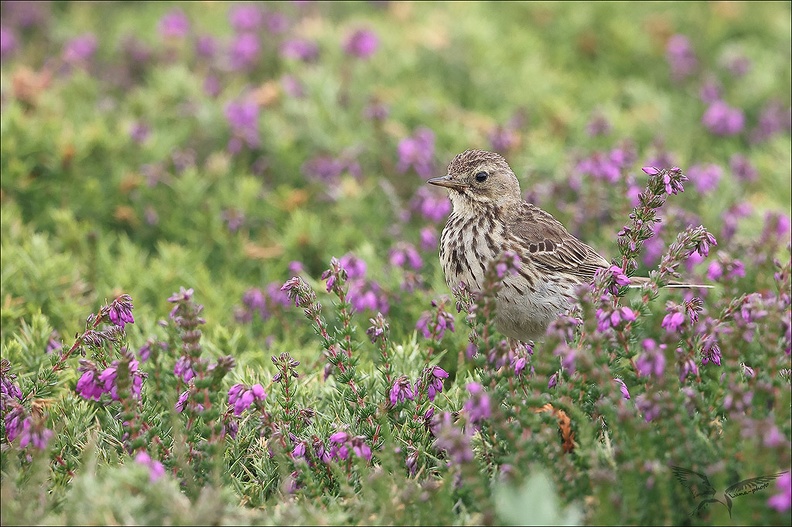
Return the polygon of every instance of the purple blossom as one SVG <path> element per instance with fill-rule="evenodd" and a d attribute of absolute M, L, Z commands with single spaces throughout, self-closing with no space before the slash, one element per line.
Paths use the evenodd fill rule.
<path fill-rule="evenodd" d="M 655 341 L 651 339 L 645 339 L 642 344 L 644 351 L 636 361 L 636 366 L 639 376 L 646 377 L 653 376 L 659 378 L 663 376 L 666 362 L 664 351 L 666 348 L 666 344 L 657 345 Z"/>
<path fill-rule="evenodd" d="M 310 40 L 297 38 L 299 39 L 290 39 L 283 42 L 280 47 L 280 53 L 284 58 L 299 60 L 305 62 L 313 62 L 317 60 L 319 56 L 319 48 L 316 42 Z"/>
<path fill-rule="evenodd" d="M 757 143 L 765 141 L 778 133 L 785 132 L 789 132 L 792 127 L 792 108 L 785 106 L 780 102 L 775 100 L 767 103 L 763 108 L 760 115 L 757 126 L 750 134 L 750 138 L 753 143 Z"/>
<path fill-rule="evenodd" d="M 11 442 L 21 433 L 24 420 L 25 422 L 25 414 L 24 407 L 20 404 L 13 404 L 11 410 L 6 413 L 4 419 L 5 431 L 8 441 Z"/>
<path fill-rule="evenodd" d="M 185 356 L 181 356 L 177 361 L 174 366 L 174 374 L 181 379 L 185 383 L 187 383 L 196 376 L 194 372 L 190 358 Z"/>
<path fill-rule="evenodd" d="M 701 101 L 707 104 L 710 104 L 721 99 L 721 88 L 718 82 L 712 79 L 707 79 L 702 85 L 699 91 L 699 97 Z"/>
<path fill-rule="evenodd" d="M 552 374 L 548 380 L 548 389 L 553 389 L 551 388 L 557 387 L 556 386 L 558 382 L 558 373 L 557 372 L 553 374 Z"/>
<path fill-rule="evenodd" d="M 424 369 L 421 378 L 416 382 L 415 391 L 418 392 L 421 390 L 425 383 L 427 387 L 427 395 L 430 401 L 434 401 L 437 393 L 441 393 L 443 389 L 443 379 L 448 378 L 449 374 L 439 366 L 435 366 L 433 367 Z"/>
<path fill-rule="evenodd" d="M 435 223 L 440 221 L 446 217 L 451 211 L 451 203 L 446 192 L 440 193 L 431 189 L 426 186 L 422 186 L 418 188 L 409 205 L 412 211 L 419 214 L 425 219 Z"/>
<path fill-rule="evenodd" d="M 82 374 L 76 385 L 76 392 L 85 399 L 99 401 L 104 391 L 102 385 L 99 381 L 97 373 L 95 370 L 89 369 Z"/>
<path fill-rule="evenodd" d="M 432 430 L 436 438 L 435 447 L 440 450 L 446 452 L 451 463 L 459 465 L 473 460 L 474 456 L 471 445 L 470 437 L 461 430 L 454 426 L 451 414 L 445 411 L 441 421 L 433 423 Z"/>
<path fill-rule="evenodd" d="M 372 452 L 370 447 L 365 441 L 365 436 L 357 436 L 352 438 L 351 442 L 353 453 L 358 457 L 370 461 L 372 457 Z"/>
<path fill-rule="evenodd" d="M 492 150 L 501 153 L 507 153 L 518 145 L 520 141 L 520 137 L 518 131 L 509 126 L 502 126 L 498 125 L 488 133 L 488 137 Z"/>
<path fill-rule="evenodd" d="M 464 404 L 464 408 L 467 413 L 471 423 L 478 423 L 483 420 L 491 418 L 490 400 L 488 395 L 481 384 L 477 383 L 470 383 L 465 387 L 471 396 Z"/>
<path fill-rule="evenodd" d="M 398 149 L 399 160 L 397 166 L 397 170 L 401 173 L 405 173 L 409 168 L 413 168 L 418 175 L 425 178 L 432 176 L 434 172 L 433 160 L 435 147 L 435 134 L 431 129 L 424 127 L 419 127 L 412 136 L 403 139 L 399 142 Z"/>
<path fill-rule="evenodd" d="M 645 421 L 650 422 L 657 418 L 660 415 L 662 408 L 657 400 L 645 393 L 637 396 L 635 402 L 637 408 L 643 415 Z"/>
<path fill-rule="evenodd" d="M 606 135 L 611 132 L 611 124 L 604 115 L 598 113 L 593 115 L 586 126 L 586 133 L 591 137 Z"/>
<path fill-rule="evenodd" d="M 385 120 L 389 115 L 390 111 L 387 105 L 376 99 L 371 99 L 363 111 L 363 115 L 367 120 L 381 122 Z"/>
<path fill-rule="evenodd" d="M 776 485 L 777 493 L 767 500 L 768 506 L 781 513 L 788 511 L 792 506 L 792 476 L 789 471 L 785 471 L 776 481 Z"/>
<path fill-rule="evenodd" d="M 63 60 L 71 64 L 87 62 L 93 57 L 97 48 L 97 39 L 92 33 L 87 33 L 73 38 L 66 43 L 63 53 Z"/>
<path fill-rule="evenodd" d="M 401 402 L 408 400 L 414 400 L 414 394 L 411 383 L 407 377 L 403 375 L 395 381 L 390 391 L 389 397 L 392 407 Z"/>
<path fill-rule="evenodd" d="M 527 359 L 524 357 L 516 357 L 513 363 L 514 372 L 515 376 L 520 376 L 526 368 L 527 364 Z"/>
<path fill-rule="evenodd" d="M 257 148 L 260 142 L 258 125 L 259 111 L 258 105 L 252 100 L 230 101 L 225 108 L 225 115 L 233 133 L 236 138 L 244 140 L 248 147 L 253 148 Z"/>
<path fill-rule="evenodd" d="M 130 126 L 129 133 L 130 137 L 135 143 L 140 144 L 144 143 L 150 134 L 150 128 L 144 123 L 139 122 L 135 122 Z"/>
<path fill-rule="evenodd" d="M 616 148 L 607 153 L 603 152 L 595 152 L 589 157 L 584 159 L 578 163 L 575 170 L 582 175 L 588 175 L 592 177 L 596 180 L 604 181 L 608 183 L 617 183 L 623 180 L 623 170 L 629 167 L 634 161 L 634 155 L 631 151 L 621 148 Z"/>
<path fill-rule="evenodd" d="M 626 385 L 621 379 L 617 378 L 613 380 L 618 384 L 619 384 L 620 389 L 623 399 L 629 400 L 631 397 Z"/>
<path fill-rule="evenodd" d="M 349 287 L 347 295 L 348 299 L 356 311 L 362 311 L 367 309 L 376 312 L 378 311 L 384 314 L 389 313 L 389 305 L 387 296 L 378 283 L 373 281 L 357 280 L 351 280 L 348 284 Z"/>
<path fill-rule="evenodd" d="M 258 59 L 260 48 L 260 42 L 256 35 L 249 33 L 242 33 L 234 38 L 230 47 L 230 60 L 232 69 L 237 70 L 244 70 L 252 68 Z"/>
<path fill-rule="evenodd" d="M 747 57 L 740 55 L 728 57 L 725 61 L 724 60 L 726 69 L 735 77 L 743 77 L 751 70 L 751 61 Z"/>
<path fill-rule="evenodd" d="M 113 324 L 123 329 L 127 323 L 134 323 L 134 318 L 132 314 L 133 307 L 131 297 L 124 293 L 117 298 L 108 306 L 101 311 L 102 315 L 107 317 Z"/>
<path fill-rule="evenodd" d="M 180 394 L 178 399 L 175 405 L 176 412 L 181 413 L 183 412 L 185 408 L 188 401 L 189 395 L 190 394 L 189 390 L 185 390 Z"/>
<path fill-rule="evenodd" d="M 413 270 L 417 271 L 421 269 L 423 265 L 423 260 L 415 247 L 411 244 L 404 242 L 399 242 L 390 250 L 389 261 L 392 266 L 404 268 L 406 264 Z"/>
<path fill-rule="evenodd" d="M 424 311 L 416 324 L 416 329 L 420 331 L 425 338 L 433 340 L 442 340 L 447 329 L 452 332 L 455 331 L 453 315 L 441 308 L 435 311 Z M 437 306 L 433 300 L 433 305 Z"/>
<path fill-rule="evenodd" d="M 597 331 L 604 332 L 610 329 L 623 329 L 623 323 L 628 323 L 636 320 L 637 316 L 631 308 L 624 306 L 613 309 L 609 305 L 608 308 L 598 308 L 596 312 L 597 322 Z"/>
<path fill-rule="evenodd" d="M 228 404 L 234 408 L 234 415 L 239 416 L 252 405 L 255 401 L 263 401 L 267 398 L 263 388 L 260 384 L 256 384 L 247 389 L 243 384 L 239 383 L 232 386 L 228 392 Z"/>
<path fill-rule="evenodd" d="M 159 21 L 158 28 L 160 35 L 165 38 L 182 38 L 186 36 L 190 29 L 190 24 L 189 20 L 183 11 L 179 9 L 174 9 L 163 16 Z"/>
<path fill-rule="evenodd" d="M 356 279 L 365 277 L 367 270 L 367 266 L 364 260 L 361 259 L 351 253 L 347 253 L 339 259 L 340 266 L 346 270 L 348 280 L 349 279 Z"/>
<path fill-rule="evenodd" d="M 716 188 L 723 174 L 723 170 L 719 165 L 713 164 L 695 165 L 690 167 L 687 172 L 690 181 L 692 181 L 698 192 L 705 194 L 710 192 Z"/>
<path fill-rule="evenodd" d="M 216 39 L 210 35 L 201 35 L 196 39 L 195 46 L 195 51 L 198 56 L 208 59 L 212 58 L 216 55 L 218 47 Z"/>
<path fill-rule="evenodd" d="M 306 450 L 306 443 L 303 441 L 297 441 L 293 449 L 292 453 L 292 457 L 296 459 L 297 458 L 304 458 Z"/>
<path fill-rule="evenodd" d="M 47 445 L 54 434 L 52 430 L 50 430 L 43 426 L 43 423 L 34 423 L 32 417 L 27 417 L 22 423 L 22 429 L 19 435 L 20 439 L 20 447 L 24 448 L 29 444 L 40 450 L 46 449 Z"/>
<path fill-rule="evenodd" d="M 289 26 L 289 19 L 284 14 L 277 12 L 264 12 L 264 23 L 267 30 L 273 34 L 280 34 L 285 32 Z"/>
<path fill-rule="evenodd" d="M 204 80 L 203 87 L 204 92 L 210 97 L 215 98 L 219 95 L 222 89 L 219 79 L 213 75 L 207 75 Z"/>
<path fill-rule="evenodd" d="M 343 431 L 338 431 L 331 435 L 328 440 L 330 444 L 330 458 L 335 459 L 346 460 L 349 455 L 349 449 L 346 444 L 349 439 L 349 434 Z"/>
<path fill-rule="evenodd" d="M 685 322 L 686 318 L 681 311 L 674 311 L 667 314 L 662 321 L 661 326 L 669 332 L 674 332 L 678 330 Z"/>
<path fill-rule="evenodd" d="M 678 34 L 672 36 L 667 43 L 666 52 L 666 57 L 670 67 L 672 75 L 675 80 L 681 80 L 693 74 L 696 70 L 698 66 L 698 61 L 688 38 L 683 35 Z"/>
<path fill-rule="evenodd" d="M 729 136 L 737 134 L 741 132 L 745 123 L 745 117 L 741 109 L 731 107 L 720 99 L 710 104 L 702 118 L 702 122 L 707 128 L 711 132 L 716 135 L 723 136 Z"/>
<path fill-rule="evenodd" d="M 233 29 L 238 32 L 243 32 L 247 31 L 254 32 L 261 28 L 264 18 L 263 14 L 259 6 L 252 4 L 240 4 L 232 7 L 229 11 L 229 21 Z"/>
<path fill-rule="evenodd" d="M 730 167 L 733 174 L 738 179 L 744 182 L 753 182 L 757 180 L 758 176 L 758 172 L 750 162 L 747 157 L 740 154 L 734 154 L 730 159 Z"/>
<path fill-rule="evenodd" d="M 575 373 L 575 366 L 577 351 L 578 350 L 570 346 L 566 342 L 562 342 L 557 345 L 553 352 L 554 356 L 560 357 L 562 368 L 570 374 Z"/>
<path fill-rule="evenodd" d="M 17 46 L 16 38 L 13 31 L 3 26 L 0 26 L 0 58 L 8 58 L 15 50 Z"/>
<path fill-rule="evenodd" d="M 362 59 L 369 59 L 376 51 L 379 44 L 379 40 L 376 34 L 372 31 L 365 29 L 358 29 L 348 36 L 343 46 L 344 50 L 348 55 Z"/>
<path fill-rule="evenodd" d="M 152 459 L 146 451 L 140 450 L 135 457 L 135 462 L 148 468 L 149 474 L 150 482 L 153 483 L 165 475 L 165 467 L 160 461 Z"/>

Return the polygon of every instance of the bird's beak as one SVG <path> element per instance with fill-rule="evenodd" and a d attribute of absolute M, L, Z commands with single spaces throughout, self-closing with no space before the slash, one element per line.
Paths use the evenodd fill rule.
<path fill-rule="evenodd" d="M 428 180 L 427 183 L 438 186 L 453 189 L 463 189 L 469 186 L 465 183 L 460 181 L 452 180 L 449 175 L 440 177 L 434 178 Z"/>

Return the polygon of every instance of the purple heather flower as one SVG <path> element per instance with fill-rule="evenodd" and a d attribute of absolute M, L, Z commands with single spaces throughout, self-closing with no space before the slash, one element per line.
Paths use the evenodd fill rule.
<path fill-rule="evenodd" d="M 346 444 L 349 439 L 349 435 L 343 431 L 338 431 L 331 435 L 328 440 L 330 444 L 330 457 L 334 459 L 346 460 L 349 455 L 349 450 Z"/>
<path fill-rule="evenodd" d="M 20 439 L 20 447 L 24 448 L 29 444 L 40 450 L 46 449 L 47 445 L 54 434 L 53 431 L 46 428 L 41 424 L 35 425 L 31 417 L 27 417 L 22 423 L 22 429 L 19 435 Z"/>
<path fill-rule="evenodd" d="M 302 441 L 297 441 L 292 452 L 292 457 L 296 459 L 297 458 L 304 458 L 306 450 L 306 444 Z"/>
<path fill-rule="evenodd" d="M 713 164 L 695 165 L 690 167 L 687 172 L 688 179 L 692 181 L 698 192 L 705 194 L 710 192 L 716 188 L 723 174 L 723 170 L 719 165 Z"/>
<path fill-rule="evenodd" d="M 319 48 L 316 42 L 305 39 L 290 39 L 283 42 L 280 47 L 280 55 L 286 58 L 298 60 L 305 62 L 313 62 L 317 60 L 319 56 Z"/>
<path fill-rule="evenodd" d="M 134 323 L 134 318 L 132 314 L 133 306 L 131 296 L 124 294 L 117 298 L 108 306 L 102 310 L 102 314 L 107 316 L 108 319 L 115 325 L 123 329 L 127 323 Z"/>
<path fill-rule="evenodd" d="M 699 92 L 699 97 L 701 101 L 707 104 L 713 103 L 721 99 L 721 88 L 717 81 L 708 78 L 702 85 Z"/>
<path fill-rule="evenodd" d="M 63 53 L 63 60 L 69 64 L 80 63 L 89 61 L 93 56 L 97 48 L 97 39 L 93 34 L 87 33 L 73 38 L 66 43 Z"/>
<path fill-rule="evenodd" d="M 666 57 L 671 68 L 672 76 L 677 80 L 683 79 L 693 74 L 696 70 L 698 66 L 698 61 L 688 38 L 683 35 L 678 34 L 672 36 L 667 43 L 666 52 Z"/>
<path fill-rule="evenodd" d="M 358 280 L 348 281 L 348 299 L 356 311 L 362 311 L 367 309 L 376 312 L 378 311 L 384 314 L 389 313 L 389 305 L 387 296 L 378 283 L 371 281 Z"/>
<path fill-rule="evenodd" d="M 728 136 L 737 134 L 741 132 L 745 123 L 745 117 L 741 109 L 731 107 L 723 101 L 718 100 L 712 103 L 707 109 L 702 118 L 702 122 L 713 134 L 721 136 Z"/>
<path fill-rule="evenodd" d="M 575 373 L 575 365 L 577 350 L 569 345 L 565 342 L 561 342 L 553 351 L 554 356 L 560 357 L 562 368 L 570 374 Z"/>
<path fill-rule="evenodd" d="M 501 153 L 506 153 L 517 146 L 520 140 L 518 132 L 509 126 L 501 126 L 499 125 L 489 132 L 488 137 L 492 150 Z"/>
<path fill-rule="evenodd" d="M 387 118 L 390 112 L 387 105 L 375 99 L 369 101 L 369 102 L 363 111 L 363 116 L 368 120 L 381 122 Z"/>
<path fill-rule="evenodd" d="M 365 441 L 365 436 L 357 436 L 352 438 L 351 442 L 353 453 L 358 457 L 370 461 L 372 457 L 372 452 L 370 447 Z"/>
<path fill-rule="evenodd" d="M 249 33 L 244 33 L 237 36 L 232 42 L 230 48 L 230 58 L 232 70 L 241 70 L 248 69 L 255 65 L 259 55 L 260 49 L 260 42 L 256 35 Z"/>
<path fill-rule="evenodd" d="M 135 457 L 135 462 L 148 468 L 149 474 L 150 482 L 153 483 L 165 475 L 165 467 L 160 461 L 152 459 L 146 451 L 140 450 Z"/>
<path fill-rule="evenodd" d="M 275 12 L 265 12 L 264 23 L 268 31 L 273 34 L 281 34 L 287 31 L 289 27 L 289 20 L 283 13 Z"/>
<path fill-rule="evenodd" d="M 216 55 L 218 47 L 216 39 L 210 35 L 201 35 L 196 40 L 195 47 L 195 51 L 198 56 L 208 59 L 212 58 Z"/>
<path fill-rule="evenodd" d="M 705 257 L 709 255 L 710 246 L 718 246 L 717 242 L 713 235 L 707 232 L 705 237 L 700 240 L 696 246 L 695 250 L 700 256 Z"/>
<path fill-rule="evenodd" d="M 548 389 L 552 389 L 553 388 L 557 385 L 558 379 L 558 373 L 553 373 L 550 377 L 548 381 Z"/>
<path fill-rule="evenodd" d="M 99 381 L 96 371 L 89 369 L 82 374 L 76 385 L 76 392 L 85 399 L 99 401 L 104 392 L 102 385 Z"/>
<path fill-rule="evenodd" d="M 645 422 L 651 422 L 659 416 L 662 410 L 662 408 L 657 401 L 650 397 L 645 393 L 637 396 L 635 402 L 637 409 L 643 414 Z"/>
<path fill-rule="evenodd" d="M 216 76 L 212 75 L 206 75 L 208 76 L 204 79 L 203 86 L 204 93 L 210 97 L 215 98 L 221 93 L 222 87 L 219 80 Z"/>
<path fill-rule="evenodd" d="M 432 176 L 434 172 L 433 161 L 435 146 L 435 134 L 431 129 L 424 127 L 419 127 L 412 136 L 401 140 L 398 146 L 398 151 L 399 161 L 397 165 L 397 170 L 401 173 L 405 173 L 409 168 L 413 168 L 418 175 L 425 178 Z"/>
<path fill-rule="evenodd" d="M 353 279 L 364 278 L 366 274 L 367 268 L 366 262 L 351 253 L 347 253 L 339 259 L 340 266 L 346 270 L 348 279 Z"/>
<path fill-rule="evenodd" d="M 407 264 L 413 270 L 417 271 L 421 269 L 423 265 L 423 261 L 419 253 L 413 245 L 405 242 L 399 242 L 390 250 L 389 261 L 392 266 L 404 268 Z"/>
<path fill-rule="evenodd" d="M 6 413 L 4 419 L 5 431 L 8 441 L 11 442 L 21 433 L 23 424 L 25 417 L 24 407 L 20 404 L 13 404 L 11 410 Z"/>
<path fill-rule="evenodd" d="M 751 133 L 750 138 L 753 143 L 758 143 L 766 140 L 780 132 L 789 132 L 792 127 L 792 108 L 774 100 L 767 103 L 762 109 L 757 126 Z"/>
<path fill-rule="evenodd" d="M 189 390 L 185 390 L 180 394 L 176 404 L 175 403 L 175 408 L 176 412 L 181 413 L 183 412 L 186 406 L 189 396 Z"/>
<path fill-rule="evenodd" d="M 513 365 L 515 376 L 520 376 L 525 369 L 527 365 L 527 359 L 524 357 L 518 357 L 513 361 Z"/>
<path fill-rule="evenodd" d="M 264 18 L 263 14 L 259 6 L 252 4 L 240 4 L 232 7 L 229 11 L 229 21 L 234 30 L 238 32 L 243 32 L 247 31 L 254 32 L 261 28 Z"/>
<path fill-rule="evenodd" d="M 435 367 L 425 369 L 422 378 L 425 378 L 427 383 L 427 395 L 430 401 L 434 401 L 437 393 L 441 393 L 443 388 L 443 379 L 448 378 L 449 374 L 439 366 L 433 366 Z M 418 391 L 422 383 L 420 378 L 416 385 L 416 391 Z"/>
<path fill-rule="evenodd" d="M 669 332 L 674 332 L 678 330 L 685 322 L 686 318 L 681 311 L 674 311 L 667 314 L 664 318 L 660 326 L 664 328 Z"/>
<path fill-rule="evenodd" d="M 735 77 L 742 77 L 750 71 L 751 67 L 751 60 L 744 56 L 740 55 L 730 57 L 725 60 L 725 68 Z"/>
<path fill-rule="evenodd" d="M 623 380 L 617 378 L 613 380 L 619 384 L 621 393 L 623 398 L 627 400 L 631 399 L 631 397 L 626 385 L 623 381 Z"/>
<path fill-rule="evenodd" d="M 410 207 L 413 212 L 420 214 L 423 218 L 432 222 L 438 222 L 445 218 L 451 211 L 451 204 L 446 192 L 440 193 L 431 189 L 426 186 L 419 187 L 411 201 Z"/>
<path fill-rule="evenodd" d="M 453 332 L 455 331 L 453 315 L 443 310 L 436 311 L 438 312 L 428 311 L 423 312 L 416 324 L 416 329 L 420 331 L 426 339 L 441 340 L 444 336 L 446 330 Z M 437 317 L 435 321 L 435 316 Z"/>
<path fill-rule="evenodd" d="M 191 379 L 195 377 L 195 373 L 192 367 L 192 364 L 189 358 L 182 355 L 177 361 L 174 366 L 174 375 L 180 378 L 183 382 L 188 383 Z"/>
<path fill-rule="evenodd" d="M 344 50 L 348 55 L 363 59 L 367 59 L 375 53 L 379 44 L 378 36 L 372 31 L 365 29 L 358 29 L 348 36 L 343 46 Z"/>
<path fill-rule="evenodd" d="M 434 250 L 437 246 L 437 230 L 433 227 L 429 226 L 421 229 L 420 234 L 420 244 L 421 250 L 425 251 Z"/>
<path fill-rule="evenodd" d="M 662 377 L 665 367 L 666 361 L 664 351 L 666 348 L 666 344 L 657 345 L 655 341 L 651 339 L 645 339 L 642 344 L 644 351 L 636 361 L 636 366 L 639 375 L 644 377 L 653 376 L 658 378 Z"/>
<path fill-rule="evenodd" d="M 401 402 L 414 399 L 414 394 L 411 383 L 407 377 L 403 375 L 398 378 L 394 383 L 390 391 L 389 397 L 392 407 Z"/>
<path fill-rule="evenodd" d="M 17 46 L 16 38 L 13 32 L 9 29 L 3 26 L 0 26 L 0 58 L 6 58 L 11 55 Z"/>
<path fill-rule="evenodd" d="M 612 328 L 619 329 L 623 322 L 625 323 L 635 321 L 637 316 L 631 308 L 624 306 L 611 310 L 609 307 L 608 309 L 598 308 L 596 312 L 597 322 L 597 331 L 604 332 Z"/>
<path fill-rule="evenodd" d="M 483 420 L 490 418 L 491 415 L 490 400 L 488 395 L 480 383 L 470 383 L 465 387 L 471 396 L 464 404 L 464 408 L 468 414 L 471 423 L 477 423 Z"/>
<path fill-rule="evenodd" d="M 144 143 L 150 134 L 150 129 L 145 123 L 135 122 L 130 128 L 129 133 L 130 137 L 135 143 L 140 144 Z"/>
<path fill-rule="evenodd" d="M 741 154 L 734 154 L 730 159 L 730 167 L 733 174 L 740 180 L 746 182 L 752 182 L 756 181 L 758 177 L 758 173 L 757 171 L 746 157 Z"/>
<path fill-rule="evenodd" d="M 773 495 L 768 501 L 768 506 L 781 513 L 788 511 L 792 506 L 792 475 L 789 471 L 785 471 L 776 481 L 777 494 Z"/>
<path fill-rule="evenodd" d="M 595 152 L 589 157 L 579 162 L 574 170 L 582 175 L 589 175 L 595 179 L 609 183 L 619 183 L 623 178 L 622 171 L 630 166 L 634 160 L 632 152 L 621 148 L 616 148 L 607 153 L 603 152 Z"/>
<path fill-rule="evenodd" d="M 174 9 L 163 16 L 159 21 L 158 28 L 160 35 L 165 38 L 182 38 L 186 36 L 190 29 L 190 23 L 185 13 L 179 9 Z"/>
<path fill-rule="evenodd" d="M 444 412 L 443 416 L 441 421 L 435 423 L 432 428 L 434 434 L 436 438 L 435 447 L 446 452 L 451 463 L 458 464 L 462 464 L 473 460 L 474 456 L 471 446 L 470 437 L 461 430 L 454 426 L 450 412 Z"/>
<path fill-rule="evenodd" d="M 242 100 L 240 101 L 233 101 L 227 104 L 225 110 L 225 115 L 235 137 L 244 140 L 248 147 L 253 148 L 257 148 L 260 142 L 258 125 L 259 107 L 253 100 Z"/>
<path fill-rule="evenodd" d="M 591 137 L 606 135 L 611 131 L 611 124 L 604 115 L 597 113 L 591 117 L 586 127 L 587 134 Z"/>

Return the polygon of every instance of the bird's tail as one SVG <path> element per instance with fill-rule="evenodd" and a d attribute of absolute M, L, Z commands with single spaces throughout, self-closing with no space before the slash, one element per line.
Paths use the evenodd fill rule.
<path fill-rule="evenodd" d="M 715 286 L 704 284 L 693 284 L 676 281 L 670 281 L 663 287 L 667 288 L 682 289 L 711 289 Z M 634 276 L 630 278 L 631 283 L 628 287 L 635 288 L 640 288 L 651 280 L 647 277 L 638 277 Z"/>

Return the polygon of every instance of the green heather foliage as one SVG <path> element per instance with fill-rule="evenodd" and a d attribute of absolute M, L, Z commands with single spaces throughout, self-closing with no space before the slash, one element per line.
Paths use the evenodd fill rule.
<path fill-rule="evenodd" d="M 0 455 L 2 524 L 789 524 L 792 420 L 790 390 L 791 16 L 790 3 L 516 3 L 289 2 L 256 4 L 3 2 L 0 23 L 1 386 Z M 500 277 L 515 271 L 520 255 L 505 254 L 489 268 L 483 292 L 447 288 L 437 258 L 437 240 L 451 205 L 443 191 L 424 184 L 467 147 L 496 150 L 510 160 L 527 199 L 546 209 L 615 264 L 578 291 L 579 309 L 559 317 L 542 340 L 529 344 L 504 341 L 491 322 Z M 747 488 L 727 509 L 722 491 L 736 482 L 774 475 Z M 711 289 L 663 288 L 672 280 L 711 284 Z M 632 274 L 651 277 L 643 288 L 625 287 Z M 704 477 L 722 501 L 698 505 L 706 497 Z"/>

